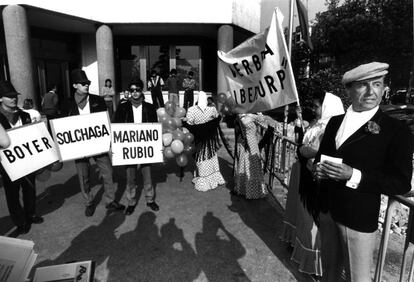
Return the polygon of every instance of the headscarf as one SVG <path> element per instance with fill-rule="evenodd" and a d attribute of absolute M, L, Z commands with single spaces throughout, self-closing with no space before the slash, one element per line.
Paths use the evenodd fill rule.
<path fill-rule="evenodd" d="M 318 122 L 324 123 L 326 125 L 330 118 L 333 116 L 344 114 L 344 110 L 342 102 L 340 98 L 332 93 L 326 92 L 323 102 L 322 107 L 322 112 L 321 117 Z"/>
<path fill-rule="evenodd" d="M 204 112 L 208 105 L 207 104 L 207 94 L 203 91 L 199 91 L 197 106 Z"/>

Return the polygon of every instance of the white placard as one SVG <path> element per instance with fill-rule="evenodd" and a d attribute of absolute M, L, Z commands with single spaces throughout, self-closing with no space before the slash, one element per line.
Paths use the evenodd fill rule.
<path fill-rule="evenodd" d="M 107 111 L 83 115 L 79 115 L 50 120 L 51 127 L 53 132 L 53 136 L 58 147 L 59 157 L 61 161 L 71 160 L 100 154 L 108 152 L 110 148 L 110 143 L 111 139 L 110 134 L 110 124 Z"/>
<path fill-rule="evenodd" d="M 12 181 L 14 181 L 38 170 L 50 164 L 59 160 L 56 145 L 48 131 L 45 122 L 38 122 L 35 123 L 7 130 L 11 143 L 9 147 L 0 150 L 1 163 Z"/>
<path fill-rule="evenodd" d="M 111 139 L 112 161 L 113 166 L 127 165 L 163 162 L 163 158 L 162 129 L 162 125 L 159 123 L 143 123 L 139 124 L 131 123 L 113 123 L 111 126 Z"/>

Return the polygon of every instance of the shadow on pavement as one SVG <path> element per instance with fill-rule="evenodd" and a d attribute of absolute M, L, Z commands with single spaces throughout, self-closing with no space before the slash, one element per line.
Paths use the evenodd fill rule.
<path fill-rule="evenodd" d="M 212 212 L 207 212 L 203 219 L 202 232 L 197 233 L 195 236 L 195 244 L 198 257 L 199 263 L 208 281 L 212 282 L 231 281 L 250 281 L 239 264 L 237 260 L 245 256 L 246 252 L 240 241 L 227 231 L 220 219 L 214 216 Z"/>

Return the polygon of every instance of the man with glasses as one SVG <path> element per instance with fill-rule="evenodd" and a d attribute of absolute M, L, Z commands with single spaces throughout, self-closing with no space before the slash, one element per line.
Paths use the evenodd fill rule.
<path fill-rule="evenodd" d="M 157 116 L 155 107 L 151 104 L 144 101 L 143 86 L 143 82 L 139 79 L 131 82 L 129 86 L 130 95 L 128 100 L 121 101 L 116 110 L 114 120 L 115 123 L 152 123 L 157 122 Z M 143 188 L 145 195 L 147 206 L 154 211 L 158 211 L 159 207 L 155 201 L 155 194 L 151 176 L 151 164 L 139 164 L 137 165 L 130 165 L 126 166 L 126 176 L 127 180 L 126 195 L 128 202 L 128 206 L 125 211 L 125 215 L 131 215 L 134 211 L 137 203 L 136 194 L 137 185 L 136 176 L 137 170 L 141 169 L 143 180 Z"/>
<path fill-rule="evenodd" d="M 123 205 L 118 203 L 115 199 L 115 190 L 113 180 L 113 172 L 108 153 L 98 155 L 75 160 L 76 167 L 80 183 L 81 191 L 84 198 L 86 207 L 85 212 L 85 216 L 89 217 L 93 215 L 95 210 L 94 198 L 90 186 L 89 180 L 90 158 L 93 158 L 100 171 L 100 174 L 103 180 L 104 191 L 104 197 L 106 204 L 106 209 L 113 211 L 123 211 L 126 207 Z M 71 72 L 71 79 L 75 90 L 74 99 L 70 101 L 69 108 L 69 115 L 81 115 L 104 111 L 107 111 L 107 107 L 103 98 L 96 95 L 89 94 L 89 86 L 91 82 L 87 77 L 84 71 L 80 69 L 76 69 Z"/>

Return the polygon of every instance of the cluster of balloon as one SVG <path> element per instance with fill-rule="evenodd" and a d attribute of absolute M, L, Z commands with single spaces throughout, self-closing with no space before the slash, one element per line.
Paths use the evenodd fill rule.
<path fill-rule="evenodd" d="M 236 102 L 235 101 L 230 95 L 226 95 L 225 93 L 220 93 L 217 95 L 217 99 L 219 106 L 219 111 L 224 115 L 229 115 L 233 113 L 236 106 Z"/>
<path fill-rule="evenodd" d="M 188 130 L 188 129 L 182 126 L 182 118 L 184 118 L 186 114 L 186 110 L 181 107 L 177 107 L 171 102 L 167 102 L 163 108 L 156 109 L 159 122 L 161 122 L 163 127 L 163 133 L 162 138 L 164 149 L 164 157 L 167 159 L 171 159 L 175 158 L 177 165 L 182 168 L 186 166 L 188 162 L 188 156 L 191 156 L 194 150 L 194 136 Z"/>

